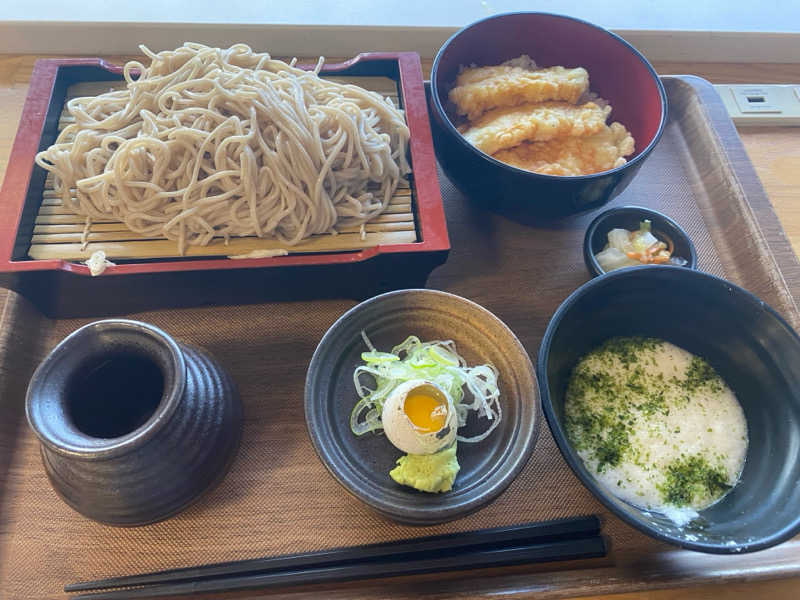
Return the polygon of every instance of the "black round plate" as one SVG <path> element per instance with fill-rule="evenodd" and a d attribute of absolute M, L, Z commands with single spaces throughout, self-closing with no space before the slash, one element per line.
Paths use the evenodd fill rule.
<path fill-rule="evenodd" d="M 508 327 L 492 314 L 475 303 L 451 294 L 429 290 L 404 290 L 384 294 L 361 303 L 343 315 L 327 332 L 316 349 L 308 370 L 305 392 L 305 413 L 308 430 L 317 454 L 336 479 L 351 493 L 385 516 L 407 524 L 430 525 L 460 518 L 490 503 L 509 485 L 524 466 L 534 446 L 541 419 L 539 393 L 534 369 L 524 348 Z M 451 339 L 470 365 L 491 362 L 498 370 L 503 416 L 500 425 L 483 442 L 458 444 L 458 458 L 461 468 L 451 491 L 439 494 L 429 494 L 396 484 L 388 474 L 402 454 L 381 434 L 353 435 L 349 423 L 350 413 L 358 399 L 353 382 L 353 372 L 366 348 L 361 336 L 362 329 L 378 350 L 389 350 L 412 334 L 425 341 Z M 458 432 L 463 435 L 473 435 L 487 427 L 485 419 L 472 419 Z"/>

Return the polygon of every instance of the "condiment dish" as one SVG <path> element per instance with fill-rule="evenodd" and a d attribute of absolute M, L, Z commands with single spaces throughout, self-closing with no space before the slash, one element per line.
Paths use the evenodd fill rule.
<path fill-rule="evenodd" d="M 800 338 L 785 320 L 756 296 L 725 280 L 703 272 L 675 266 L 656 268 L 644 266 L 617 270 L 587 282 L 567 298 L 556 311 L 547 328 L 539 351 L 538 372 L 543 408 L 554 437 L 567 463 L 587 488 L 615 515 L 650 536 L 693 550 L 720 554 L 758 551 L 780 543 L 800 532 L 800 462 L 798 458 L 800 435 Z M 716 503 L 700 511 L 698 517 L 682 527 L 663 515 L 627 504 L 597 482 L 567 438 L 564 421 L 565 392 L 570 375 L 578 360 L 607 339 L 618 336 L 643 336 L 666 340 L 706 360 L 732 389 L 742 407 L 747 424 L 749 441 L 744 467 L 738 483 Z"/>
<path fill-rule="evenodd" d="M 671 244 L 674 248 L 672 255 L 686 260 L 685 268 L 697 269 L 697 253 L 694 245 L 690 237 L 682 227 L 669 217 L 659 212 L 648 208 L 636 206 L 624 206 L 609 209 L 601 213 L 591 222 L 586 231 L 584 239 L 583 251 L 584 261 L 589 271 L 594 277 L 606 273 L 596 259 L 596 255 L 604 249 L 608 243 L 608 232 L 615 228 L 620 228 L 633 231 L 638 229 L 642 221 L 649 220 L 651 224 L 651 230 L 654 236 L 660 240 Z"/>

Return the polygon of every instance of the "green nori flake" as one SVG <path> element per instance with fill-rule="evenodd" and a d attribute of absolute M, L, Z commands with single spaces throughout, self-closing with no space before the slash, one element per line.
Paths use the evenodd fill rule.
<path fill-rule="evenodd" d="M 667 465 L 664 483 L 658 486 L 664 501 L 679 507 L 689 505 L 705 498 L 716 499 L 731 488 L 724 470 L 721 466 L 712 467 L 705 458 L 699 455 L 693 455 L 687 458 L 680 458 Z"/>
<path fill-rule="evenodd" d="M 646 379 L 646 375 L 644 369 L 640 366 L 636 366 L 628 378 L 625 385 L 628 389 L 637 394 L 643 395 L 647 392 Z"/>
<path fill-rule="evenodd" d="M 636 405 L 636 408 L 642 412 L 646 416 L 650 416 L 658 412 L 660 412 L 665 415 L 669 415 L 669 408 L 667 408 L 664 396 L 664 390 L 660 390 L 650 395 L 646 401 L 640 404 Z"/>
<path fill-rule="evenodd" d="M 590 391 L 608 398 L 613 398 L 613 393 L 615 385 L 613 378 L 607 373 L 592 371 L 587 366 L 583 366 L 576 369 L 570 379 L 567 392 L 568 396 L 583 397 Z"/>
<path fill-rule="evenodd" d="M 699 357 L 694 356 L 686 373 L 686 378 L 682 383 L 683 387 L 690 392 L 698 389 L 704 386 L 708 386 L 712 391 L 717 392 L 722 391 L 722 385 L 720 377 L 709 363 Z"/>
<path fill-rule="evenodd" d="M 597 468 L 598 472 L 603 472 L 607 466 L 617 466 L 630 446 L 627 427 L 622 421 L 613 422 L 604 415 L 599 415 L 590 411 L 579 414 L 567 415 L 566 422 L 567 433 L 574 446 L 579 450 L 589 450 L 598 462 Z"/>
<path fill-rule="evenodd" d="M 658 346 L 659 341 L 651 338 L 639 337 L 617 337 L 606 341 L 597 351 L 598 354 L 606 353 L 610 353 L 616 356 L 624 365 L 628 366 L 637 363 L 643 351 L 652 351 Z"/>

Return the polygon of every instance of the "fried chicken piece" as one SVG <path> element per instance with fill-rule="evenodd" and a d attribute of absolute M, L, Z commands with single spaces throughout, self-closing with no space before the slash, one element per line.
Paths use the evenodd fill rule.
<path fill-rule="evenodd" d="M 562 102 L 547 102 L 538 104 L 527 104 L 517 107 L 493 109 L 485 114 L 462 131 L 465 138 L 482 151 L 490 154 L 516 146 L 525 141 L 545 141 L 558 137 L 591 135 L 600 131 L 605 127 L 605 121 L 611 110 L 611 106 L 601 107 L 592 102 L 577 106 Z"/>
<path fill-rule="evenodd" d="M 634 139 L 622 124 L 615 122 L 609 126 L 605 126 L 600 132 L 590 136 L 559 138 L 544 142 L 525 142 L 516 147 L 498 152 L 493 156 L 498 160 L 519 168 L 543 174 L 567 176 L 582 175 L 605 171 L 625 164 L 625 157 L 634 152 Z"/>
<path fill-rule="evenodd" d="M 496 66 L 465 69 L 458 77 L 455 86 L 449 93 L 450 100 L 456 105 L 458 114 L 467 116 L 468 120 L 474 120 L 486 111 L 493 108 L 517 106 L 529 102 L 562 101 L 575 104 L 583 93 L 587 91 L 589 84 L 589 77 L 587 71 L 581 67 L 569 69 L 559 66 L 541 69 L 531 70 L 507 64 Z"/>

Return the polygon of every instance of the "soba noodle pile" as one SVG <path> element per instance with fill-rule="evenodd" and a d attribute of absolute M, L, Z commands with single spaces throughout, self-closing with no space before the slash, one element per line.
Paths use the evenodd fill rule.
<path fill-rule="evenodd" d="M 36 163 L 55 174 L 55 187 L 67 209 L 87 218 L 84 242 L 92 219 L 117 219 L 142 236 L 174 238 L 182 254 L 188 244 L 208 244 L 214 237 L 251 236 L 272 237 L 291 245 L 310 235 L 335 231 L 335 226 L 358 225 L 384 211 L 401 178 L 410 170 L 405 157 L 409 133 L 402 112 L 376 93 L 319 78 L 322 58 L 313 73 L 305 71 L 239 44 L 223 50 L 189 42 L 179 49 L 155 54 L 141 47 L 151 61 L 149 68 L 134 60 L 124 66 L 127 89 L 69 101 L 68 110 L 77 120 L 62 131 L 54 145 L 37 155 Z"/>

